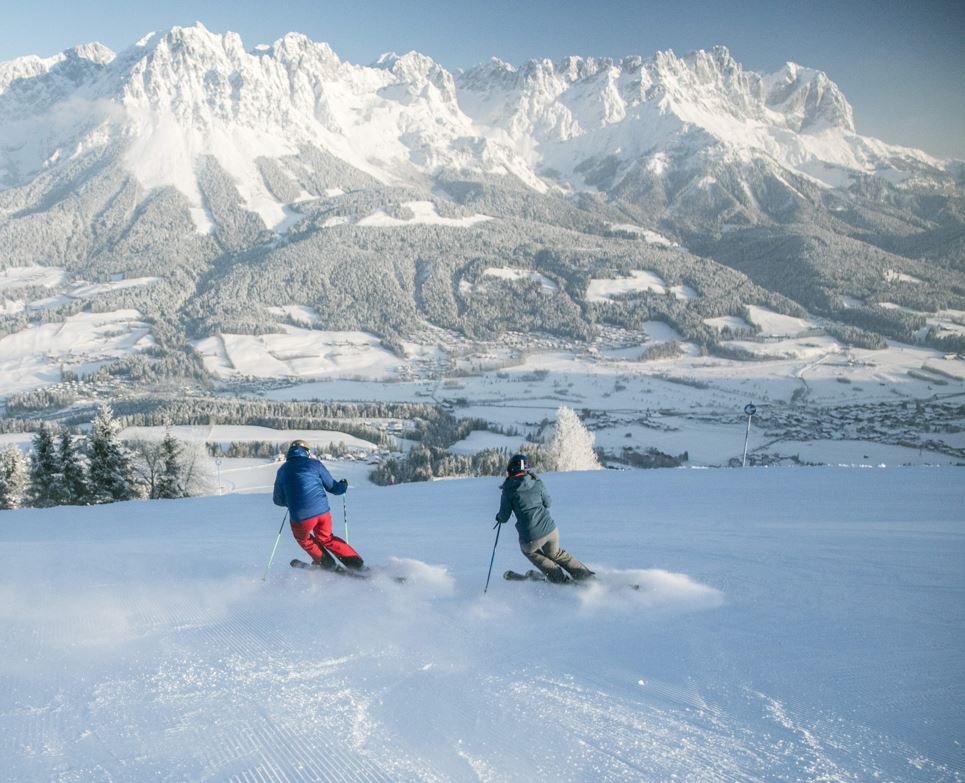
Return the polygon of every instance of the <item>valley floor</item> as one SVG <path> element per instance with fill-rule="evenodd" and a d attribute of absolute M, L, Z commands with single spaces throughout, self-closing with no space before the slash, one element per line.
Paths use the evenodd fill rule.
<path fill-rule="evenodd" d="M 510 527 L 502 530 L 490 592 L 482 594 L 494 533 L 497 478 L 350 490 L 350 538 L 372 564 L 409 578 L 402 586 L 379 574 L 366 583 L 287 567 L 299 551 L 286 532 L 266 582 L 261 577 L 283 514 L 262 494 L 0 513 L 0 750 L 6 779 L 18 781 L 616 781 L 664 780 L 960 781 L 964 778 L 965 474 L 958 468 L 611 471 L 546 476 L 565 546 L 597 569 L 602 582 L 584 589 L 502 581 L 499 572 L 526 568 Z"/>

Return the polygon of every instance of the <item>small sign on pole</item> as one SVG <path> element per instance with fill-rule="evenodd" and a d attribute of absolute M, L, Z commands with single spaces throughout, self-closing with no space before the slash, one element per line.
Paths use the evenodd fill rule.
<path fill-rule="evenodd" d="M 757 410 L 755 405 L 752 403 L 748 403 L 744 408 L 744 412 L 747 416 L 747 425 L 745 435 L 745 439 L 742 462 L 742 467 L 746 467 L 746 462 L 748 442 L 752 418 L 755 414 Z"/>

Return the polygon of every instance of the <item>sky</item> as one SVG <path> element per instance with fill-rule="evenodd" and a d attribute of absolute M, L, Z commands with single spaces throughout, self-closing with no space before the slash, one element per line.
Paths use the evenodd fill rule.
<path fill-rule="evenodd" d="M 83 42 L 98 41 L 119 52 L 148 32 L 201 21 L 212 32 L 239 32 L 247 46 L 271 42 L 293 30 L 328 43 L 342 59 L 367 65 L 385 51 L 420 51 L 454 72 L 496 57 L 517 65 L 534 58 L 558 58 L 568 55 L 620 57 L 671 49 L 679 54 L 723 43 L 746 69 L 774 72 L 788 60 L 824 71 L 841 87 L 854 108 L 857 131 L 890 142 L 919 148 L 938 156 L 965 158 L 965 1 L 923 0 L 913 3 L 890 0 L 822 0 L 788 3 L 770 1 L 680 0 L 676 2 L 529 0 L 521 4 L 512 0 L 333 2 L 322 0 L 234 0 L 103 1 L 49 0 L 41 4 L 0 0 L 0 61 L 30 54 L 47 56 Z"/>

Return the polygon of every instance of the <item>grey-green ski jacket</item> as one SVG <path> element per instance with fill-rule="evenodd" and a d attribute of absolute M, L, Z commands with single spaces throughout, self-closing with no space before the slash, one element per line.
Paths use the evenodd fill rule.
<path fill-rule="evenodd" d="M 516 518 L 515 526 L 518 532 L 520 542 L 529 542 L 543 537 L 555 530 L 556 526 L 548 510 L 552 501 L 541 480 L 534 473 L 524 473 L 511 476 L 503 483 L 500 508 L 495 520 L 501 524 L 506 522 L 513 512 Z"/>

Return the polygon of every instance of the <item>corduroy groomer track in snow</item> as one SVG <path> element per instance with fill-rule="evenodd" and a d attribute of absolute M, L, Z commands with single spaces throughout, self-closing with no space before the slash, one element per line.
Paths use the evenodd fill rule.
<path fill-rule="evenodd" d="M 284 564 L 301 550 L 285 537 L 266 583 L 261 579 L 279 519 L 268 494 L 0 513 L 0 752 L 7 781 L 668 781 L 963 780 L 962 642 L 965 629 L 965 483 L 960 469 L 798 469 L 551 474 L 556 513 L 567 540 L 600 578 L 574 587 L 494 580 L 484 596 L 498 478 L 352 490 L 353 540 L 376 570 L 368 580 L 294 570 Z M 528 567 L 514 540 L 503 540 L 494 556 L 496 573 Z"/>

